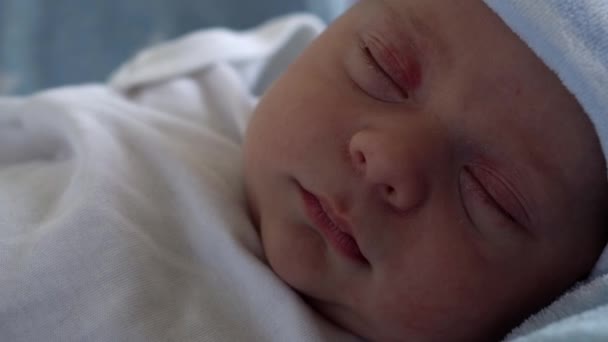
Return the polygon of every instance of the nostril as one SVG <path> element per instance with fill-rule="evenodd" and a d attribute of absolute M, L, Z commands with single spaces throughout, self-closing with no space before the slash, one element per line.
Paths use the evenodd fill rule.
<path fill-rule="evenodd" d="M 395 191 L 395 188 L 391 186 L 387 185 L 383 188 L 385 188 L 385 193 L 388 195 L 393 195 Z"/>
<path fill-rule="evenodd" d="M 365 175 L 366 171 L 366 168 L 367 160 L 364 154 L 360 151 L 353 151 L 351 155 L 351 161 L 354 169 L 357 174 L 361 176 Z"/>
<path fill-rule="evenodd" d="M 355 160 L 358 166 L 359 165 L 364 165 L 366 164 L 366 160 L 365 156 L 362 152 L 358 151 L 355 154 Z"/>

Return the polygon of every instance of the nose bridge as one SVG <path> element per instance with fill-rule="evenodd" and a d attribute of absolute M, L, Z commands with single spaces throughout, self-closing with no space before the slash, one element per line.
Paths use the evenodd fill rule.
<path fill-rule="evenodd" d="M 441 129 L 437 125 L 424 122 L 409 122 L 401 125 L 396 124 L 379 127 L 363 129 L 352 136 L 349 148 L 353 166 L 364 183 L 372 188 L 386 201 L 397 209 L 402 211 L 416 207 L 425 201 L 428 196 L 436 171 L 442 169 L 442 165 L 448 161 L 447 142 Z"/>

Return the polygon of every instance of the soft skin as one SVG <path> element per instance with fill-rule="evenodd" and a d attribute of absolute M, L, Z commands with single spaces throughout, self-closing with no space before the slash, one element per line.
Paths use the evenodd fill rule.
<path fill-rule="evenodd" d="M 336 324 L 367 339 L 379 341 L 468 341 L 500 338 L 526 316 L 543 306 L 587 274 L 607 241 L 598 221 L 608 192 L 602 153 L 591 123 L 578 104 L 551 71 L 479 0 L 366 0 L 360 2 L 328 28 L 264 95 L 250 122 L 245 143 L 245 175 L 251 215 L 259 228 L 267 260 L 278 276 L 300 293 L 318 312 Z M 352 235 L 366 261 L 359 262 L 340 253 L 307 213 L 301 189 L 323 198 L 334 213 L 352 226 Z"/>

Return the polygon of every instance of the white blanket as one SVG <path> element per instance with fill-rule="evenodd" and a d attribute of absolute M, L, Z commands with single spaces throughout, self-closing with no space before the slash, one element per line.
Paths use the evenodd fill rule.
<path fill-rule="evenodd" d="M 94 85 L 57 89 L 26 98 L 0 99 L 0 341 L 345 341 L 356 340 L 318 317 L 265 265 L 260 240 L 247 216 L 242 184 L 240 144 L 248 116 L 257 101 L 252 93 L 284 68 L 286 64 L 323 26 L 313 18 L 296 16 L 241 34 L 220 30 L 197 33 L 142 54 L 117 73 L 110 86 Z"/>
<path fill-rule="evenodd" d="M 608 276 L 602 276 L 588 283 L 582 284 L 563 296 L 550 306 L 530 318 L 519 327 L 513 331 L 509 339 L 515 342 L 531 342 L 552 341 L 563 342 L 578 341 L 593 342 L 608 341 Z"/>

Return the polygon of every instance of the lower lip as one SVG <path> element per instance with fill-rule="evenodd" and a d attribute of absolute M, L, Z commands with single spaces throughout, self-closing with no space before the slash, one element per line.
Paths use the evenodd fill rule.
<path fill-rule="evenodd" d="M 301 192 L 306 212 L 308 216 L 312 221 L 314 225 L 318 228 L 330 243 L 340 254 L 359 264 L 366 264 L 369 262 L 362 254 L 355 240 L 348 234 L 340 230 L 337 226 L 328 216 L 322 207 L 319 201 L 314 195 L 302 188 L 301 187 Z"/>

